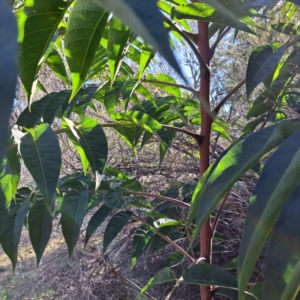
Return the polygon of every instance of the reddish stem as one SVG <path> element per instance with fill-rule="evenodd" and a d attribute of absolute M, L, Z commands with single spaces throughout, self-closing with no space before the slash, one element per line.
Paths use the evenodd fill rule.
<path fill-rule="evenodd" d="M 210 75 L 209 68 L 211 56 L 211 50 L 209 44 L 208 26 L 209 24 L 205 22 L 198 21 L 198 47 L 200 54 L 208 68 L 205 72 L 201 72 L 200 83 L 200 98 L 206 103 L 208 108 L 210 107 Z M 210 112 L 201 104 L 201 135 L 203 138 L 202 142 L 199 147 L 200 155 L 200 176 L 202 176 L 208 168 L 210 164 L 210 141 L 212 118 L 211 120 Z M 201 247 L 200 256 L 205 258 L 207 263 L 211 263 L 212 249 L 212 236 L 211 224 L 210 216 L 203 226 L 200 231 L 200 239 Z M 201 298 L 203 300 L 212 300 L 211 286 L 200 286 Z"/>

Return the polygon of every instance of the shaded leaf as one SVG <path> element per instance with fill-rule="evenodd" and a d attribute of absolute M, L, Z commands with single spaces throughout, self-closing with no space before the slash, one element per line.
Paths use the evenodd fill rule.
<path fill-rule="evenodd" d="M 91 237 L 107 217 L 112 211 L 113 210 L 104 204 L 97 210 L 90 220 L 87 227 L 86 231 L 85 242 L 85 247 Z"/>
<path fill-rule="evenodd" d="M 32 204 L 29 211 L 28 221 L 30 240 L 36 255 L 37 259 L 37 265 L 39 266 L 40 261 L 50 237 L 52 230 L 52 222 L 53 218 L 50 214 L 47 207 L 45 202 L 42 197 L 35 196 L 33 199 Z M 55 196 L 52 201 L 52 211 L 54 210 Z"/>
<path fill-rule="evenodd" d="M 273 228 L 267 251 L 266 266 L 264 273 L 265 278 L 264 282 L 263 299 L 281 299 L 285 289 L 293 274 L 294 269 L 297 263 L 300 259 L 300 238 L 299 233 L 300 221 L 299 217 L 300 209 L 300 187 L 299 185 L 292 193 L 285 204 Z"/>
<path fill-rule="evenodd" d="M 157 286 L 157 285 L 176 281 L 176 276 L 174 272 L 170 268 L 166 267 L 158 272 L 157 274 L 148 281 L 147 285 L 146 285 L 142 288 L 141 293 L 144 293 L 151 288 Z"/>
<path fill-rule="evenodd" d="M 141 227 L 136 230 L 133 240 L 132 245 L 132 258 L 131 269 L 136 265 L 138 261 L 142 254 L 146 251 L 150 244 L 154 235 L 154 231 L 151 227 L 146 225 L 142 225 Z"/>
<path fill-rule="evenodd" d="M 285 46 L 281 46 L 278 50 L 276 46 L 272 45 L 273 46 L 260 46 L 255 49 L 251 54 L 248 64 L 246 76 L 246 84 L 247 96 L 248 98 L 256 86 L 267 78 L 267 77 L 275 68 L 279 62 L 281 58 L 285 52 L 286 48 Z"/>
<path fill-rule="evenodd" d="M 72 255 L 73 251 L 75 247 L 80 233 L 80 229 L 83 222 L 84 217 L 86 213 L 86 208 L 88 200 L 88 192 L 87 190 L 79 192 L 73 190 L 65 194 L 61 209 L 61 224 L 64 237 L 68 247 L 69 259 Z"/>
<path fill-rule="evenodd" d="M 142 186 L 141 185 L 139 181 L 135 179 L 129 179 L 127 180 L 122 182 L 121 184 L 121 188 L 124 190 L 130 191 L 143 192 Z"/>
<path fill-rule="evenodd" d="M 132 212 L 130 211 L 126 211 L 124 212 L 120 212 L 116 214 L 112 217 L 107 225 L 107 226 L 104 233 L 103 246 L 103 253 L 105 253 L 107 249 L 111 242 L 115 239 L 118 234 L 128 222 L 132 216 Z"/>
<path fill-rule="evenodd" d="M 47 58 L 46 63 L 52 70 L 58 78 L 59 78 L 68 86 L 70 85 L 66 70 L 65 65 L 58 51 L 54 48 L 53 48 L 51 52 L 49 54 Z"/>
<path fill-rule="evenodd" d="M 16 64 L 17 52 L 17 28 L 15 18 L 7 1 L 1 1 L 0 5 L 0 69 L 2 73 L 0 83 L 0 103 L 1 107 L 0 114 L 0 161 L 2 160 L 6 146 L 7 130 L 8 126 L 15 95 L 15 91 L 17 80 L 17 68 Z"/>
<path fill-rule="evenodd" d="M 278 146 L 285 140 L 291 136 L 294 132 L 300 129 L 300 119 L 293 119 L 295 120 L 283 121 L 279 124 L 265 128 L 254 133 L 244 140 L 239 141 L 223 153 L 203 176 L 199 182 L 194 192 L 188 218 L 191 223 L 197 215 L 196 223 L 197 225 L 195 234 L 197 234 L 207 218 L 214 210 L 216 206 L 239 178 L 265 155 Z"/>
<path fill-rule="evenodd" d="M 108 146 L 105 134 L 102 128 L 95 120 L 90 117 L 83 117 L 80 121 L 76 127 L 70 120 L 66 120 L 76 140 L 81 147 L 76 149 L 80 152 L 80 148 L 83 149 L 85 155 L 94 173 L 96 180 L 96 184 L 95 189 L 97 190 L 100 185 L 103 171 L 106 163 L 108 150 Z M 85 157 L 81 155 L 82 159 Z"/>
<path fill-rule="evenodd" d="M 184 283 L 193 284 L 203 285 L 208 286 L 215 286 L 235 288 L 237 287 L 237 280 L 232 274 L 221 268 L 215 265 L 207 264 L 198 264 L 192 266 L 184 271 L 183 275 Z"/>
<path fill-rule="evenodd" d="M 136 33 L 142 37 L 146 42 L 153 46 L 155 50 L 159 52 L 174 69 L 179 74 L 183 77 L 181 70 L 169 45 L 168 38 L 168 34 L 163 24 L 163 19 L 155 0 L 150 0 L 146 2 L 142 1 L 128 0 L 104 0 L 100 1 L 93 0 L 97 3 L 113 13 Z"/>
<path fill-rule="evenodd" d="M 278 216 L 285 202 L 300 180 L 300 131 L 297 131 L 280 146 L 268 160 L 263 169 L 257 184 L 250 199 L 250 202 L 243 231 L 242 239 L 239 251 L 238 269 L 239 281 L 239 288 L 241 292 L 245 290 L 250 276 L 256 260 L 268 236 L 270 231 Z"/>
<path fill-rule="evenodd" d="M 20 240 L 22 230 L 24 221 L 29 209 L 31 196 L 28 196 L 24 202 L 22 201 L 11 202 L 11 204 L 8 216 L 6 220 L 5 226 L 1 236 L 1 244 L 4 251 L 10 259 L 13 267 L 13 271 L 15 271 L 17 261 L 18 247 Z"/>
<path fill-rule="evenodd" d="M 115 209 L 113 208 L 118 208 L 122 205 L 123 199 L 123 192 L 121 188 L 119 187 L 116 188 L 116 189 L 108 191 L 107 193 L 103 195 L 104 201 L 106 205 L 110 208 Z"/>
<path fill-rule="evenodd" d="M 48 124 L 45 124 L 38 126 L 36 130 L 32 129 L 21 139 L 20 151 L 25 164 L 28 170 L 34 179 L 40 191 L 43 196 L 49 211 L 52 215 L 52 200 L 55 194 L 61 167 L 61 156 L 60 147 L 56 135 Z"/>

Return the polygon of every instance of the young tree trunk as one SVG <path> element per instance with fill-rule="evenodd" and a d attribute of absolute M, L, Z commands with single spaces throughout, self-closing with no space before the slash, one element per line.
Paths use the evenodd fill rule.
<path fill-rule="evenodd" d="M 210 107 L 210 71 L 209 69 L 211 57 L 211 52 L 209 44 L 208 29 L 208 23 L 204 22 L 198 21 L 198 48 L 201 56 L 204 62 L 208 67 L 205 72 L 203 72 L 204 68 L 202 68 L 200 80 L 200 97 L 207 105 L 207 107 Z M 203 140 L 200 146 L 200 176 L 202 176 L 208 168 L 210 164 L 210 143 L 211 127 L 212 121 L 209 113 L 206 108 L 201 105 L 201 135 L 203 136 Z M 200 253 L 201 257 L 205 257 L 207 263 L 211 263 L 212 236 L 211 223 L 210 217 L 201 229 L 200 234 L 201 251 Z M 211 290 L 209 286 L 201 286 L 201 300 L 211 300 L 212 298 Z"/>

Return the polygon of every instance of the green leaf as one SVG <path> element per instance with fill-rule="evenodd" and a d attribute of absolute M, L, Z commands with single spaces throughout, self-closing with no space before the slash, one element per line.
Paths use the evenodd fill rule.
<path fill-rule="evenodd" d="M 1 1 L 0 6 L 0 69 L 2 74 L 0 81 L 0 103 L 1 107 L 0 130 L 0 162 L 4 155 L 6 144 L 7 130 L 14 101 L 16 85 L 17 83 L 17 68 L 16 64 L 17 52 L 18 51 L 16 42 L 18 33 L 15 18 L 12 13 L 10 5 L 5 1 Z"/>
<path fill-rule="evenodd" d="M 107 225 L 107 226 L 104 233 L 103 246 L 103 253 L 105 253 L 107 249 L 111 242 L 115 239 L 118 234 L 128 222 L 132 216 L 132 212 L 130 211 L 126 211 L 124 212 L 120 212 L 116 214 L 112 217 Z"/>
<path fill-rule="evenodd" d="M 183 78 L 181 70 L 169 45 L 168 38 L 168 34 L 165 28 L 164 28 L 162 15 L 157 6 L 156 1 L 150 0 L 146 2 L 142 1 L 128 0 L 104 0 L 96 2 L 101 6 L 110 11 L 127 25 L 133 31 L 144 39 L 146 43 L 152 45 L 156 51 L 158 51 L 174 69 Z"/>
<path fill-rule="evenodd" d="M 7 151 L 6 150 L 6 154 L 8 162 L 11 172 L 11 189 L 12 197 L 15 198 L 16 190 L 17 192 L 18 184 L 20 179 L 21 173 L 21 165 L 19 156 L 18 151 L 18 150 L 16 147 Z"/>
<path fill-rule="evenodd" d="M 86 213 L 86 208 L 88 200 L 88 191 L 86 190 L 79 192 L 73 190 L 65 194 L 61 209 L 61 224 L 64 237 L 68 247 L 69 258 L 71 257 L 79 236 L 82 223 Z"/>
<path fill-rule="evenodd" d="M 85 80 L 89 70 L 92 64 L 102 36 L 103 31 L 107 23 L 108 13 L 91 0 L 78 0 L 72 9 L 68 21 L 65 39 L 65 51 L 71 74 L 73 87 L 71 96 L 69 101 L 71 101 L 80 89 Z"/>
<path fill-rule="evenodd" d="M 241 292 L 245 290 L 256 260 L 284 204 L 291 193 L 299 182 L 300 178 L 300 131 L 297 131 L 280 146 L 266 163 L 263 169 L 257 184 L 250 199 L 250 202 L 246 217 L 239 253 L 238 267 L 239 283 L 239 289 Z"/>
<path fill-rule="evenodd" d="M 250 108 L 248 112 L 246 117 L 249 119 L 250 118 L 254 117 L 258 117 L 270 110 L 274 105 L 274 102 L 271 100 L 266 100 L 268 101 L 264 102 L 257 103 Z"/>
<path fill-rule="evenodd" d="M 283 33 L 287 35 L 298 35 L 298 26 L 297 24 L 287 23 L 279 23 L 271 25 L 272 29 L 276 30 L 278 32 Z"/>
<path fill-rule="evenodd" d="M 132 260 L 131 269 L 136 265 L 138 261 L 141 256 L 147 249 L 154 236 L 154 231 L 152 227 L 146 225 L 142 225 L 141 227 L 136 230 L 133 240 L 132 245 Z"/>
<path fill-rule="evenodd" d="M 107 193 L 103 195 L 104 201 L 107 206 L 112 209 L 121 207 L 123 200 L 123 192 L 121 188 L 119 187 L 116 188 L 116 189 L 108 191 Z"/>
<path fill-rule="evenodd" d="M 108 48 L 107 46 L 108 59 L 109 69 L 110 67 L 111 82 L 113 82 L 121 65 L 125 46 L 130 36 L 130 32 L 128 27 L 123 24 L 120 20 L 113 16 L 109 29 L 108 36 Z"/>
<path fill-rule="evenodd" d="M 1 244 L 4 251 L 10 259 L 13 267 L 13 271 L 15 271 L 17 261 L 18 247 L 20 240 L 22 230 L 24 221 L 29 209 L 30 203 L 31 195 L 26 198 L 24 202 L 17 201 L 11 203 L 10 209 L 5 225 L 4 229 L 1 236 Z"/>
<path fill-rule="evenodd" d="M 5 223 L 7 219 L 9 212 L 9 208 L 11 203 L 12 197 L 12 192 L 11 177 L 12 179 L 11 170 L 8 161 L 6 157 L 5 156 L 2 160 L 1 164 L 0 173 L 0 243 L 1 241 L 1 233 L 5 226 Z"/>
<path fill-rule="evenodd" d="M 47 106 L 51 100 L 55 95 L 55 93 L 53 93 L 45 96 L 41 99 L 32 103 L 31 108 L 27 107 L 25 109 L 20 115 L 16 123 L 20 126 L 27 128 L 34 128 L 38 123 L 41 119 L 45 111 Z"/>
<path fill-rule="evenodd" d="M 175 251 L 166 258 L 163 262 L 161 268 L 169 267 L 171 268 L 176 266 L 184 262 L 185 261 L 185 257 L 184 256 L 181 252 L 177 251 Z"/>
<path fill-rule="evenodd" d="M 172 18 L 176 19 L 185 19 L 200 20 L 200 21 L 216 23 L 222 25 L 231 27 L 250 33 L 254 32 L 244 24 L 245 23 L 240 22 L 238 18 L 234 13 L 237 7 L 237 5 L 231 1 L 235 5 L 231 7 L 233 12 L 231 16 L 227 16 L 221 8 L 217 9 L 205 3 L 191 3 L 186 5 L 182 5 L 177 7 L 172 10 Z"/>
<path fill-rule="evenodd" d="M 207 264 L 199 264 L 191 266 L 188 270 L 187 268 L 183 273 L 184 283 L 195 284 L 207 286 L 216 286 L 233 288 L 237 288 L 237 279 L 232 274 L 221 268 L 215 265 Z"/>
<path fill-rule="evenodd" d="M 170 268 L 166 267 L 158 272 L 157 274 L 148 281 L 147 285 L 146 285 L 142 288 L 141 293 L 144 293 L 151 288 L 157 286 L 157 285 L 167 283 L 176 281 L 176 276 L 174 272 Z"/>
<path fill-rule="evenodd" d="M 19 14 L 18 18 L 19 36 L 18 40 L 20 44 L 19 49 L 18 66 L 19 64 L 19 74 L 30 104 L 31 102 L 37 80 L 37 76 L 44 60 L 47 58 L 47 54 L 54 44 L 57 34 L 57 29 L 66 11 L 72 2 L 72 0 L 65 1 L 61 0 L 52 0 L 46 2 L 42 0 L 26 0 L 25 5 Z"/>
<path fill-rule="evenodd" d="M 122 182 L 121 184 L 121 188 L 124 190 L 130 191 L 143 192 L 143 189 L 139 181 L 135 179 L 129 179 L 127 180 Z"/>
<path fill-rule="evenodd" d="M 106 163 L 108 150 L 108 146 L 105 134 L 102 128 L 95 120 L 90 117 L 83 117 L 75 128 L 70 120 L 66 120 L 74 136 L 83 150 L 94 173 L 96 180 L 96 184 L 95 189 L 97 190 L 100 185 L 103 171 Z"/>
<path fill-rule="evenodd" d="M 38 197 L 36 194 L 32 201 L 33 202 L 30 208 L 29 213 L 28 220 L 29 232 L 31 243 L 36 254 L 37 260 L 37 266 L 39 266 L 40 261 L 50 237 L 52 230 L 52 222 L 53 218 L 50 214 L 47 207 L 45 202 L 42 197 Z M 55 198 L 56 194 L 52 201 L 52 211 L 54 210 Z"/>
<path fill-rule="evenodd" d="M 300 212 L 300 185 L 295 189 L 292 193 L 285 204 L 278 218 L 272 231 L 268 247 L 266 259 L 266 266 L 264 272 L 264 278 L 263 299 L 282 299 L 282 296 L 288 284 L 293 276 L 294 271 L 298 261 L 300 261 L 300 237 L 299 232 L 300 224 L 300 220 L 299 216 Z M 294 294 L 299 290 L 297 289 L 290 293 Z M 300 279 L 298 276 L 298 280 L 300 283 Z"/>
<path fill-rule="evenodd" d="M 45 124 L 38 126 L 36 130 L 32 129 L 21 139 L 20 150 L 22 157 L 27 168 L 37 184 L 40 191 L 43 196 L 49 211 L 52 215 L 52 200 L 55 194 L 61 167 L 61 153 L 59 144 L 56 135 L 48 124 Z"/>
<path fill-rule="evenodd" d="M 64 90 L 57 93 L 53 93 L 49 102 L 44 110 L 43 117 L 43 121 L 48 124 L 51 125 L 55 118 L 62 110 L 63 104 L 67 102 L 70 96 L 70 91 L 66 90 Z M 33 111 L 33 106 L 35 102 L 32 105 L 32 109 Z"/>
<path fill-rule="evenodd" d="M 195 235 L 197 234 L 207 218 L 214 210 L 216 206 L 239 178 L 265 155 L 278 146 L 285 140 L 291 136 L 294 132 L 300 129 L 300 119 L 283 121 L 279 124 L 265 128 L 254 133 L 244 140 L 238 142 L 221 155 L 213 165 L 207 171 L 199 182 L 193 196 L 188 218 L 191 223 L 197 215 L 196 223 L 197 225 Z"/>
<path fill-rule="evenodd" d="M 251 54 L 248 64 L 246 76 L 246 83 L 247 97 L 249 98 L 252 92 L 258 84 L 265 80 L 269 74 L 273 71 L 279 62 L 281 58 L 285 52 L 286 48 L 285 46 L 281 46 L 281 47 L 277 49 L 277 43 L 272 44 L 274 45 L 268 46 L 260 46 L 255 49 Z"/>
<path fill-rule="evenodd" d="M 152 47 L 148 45 L 144 44 L 141 50 L 142 50 L 140 57 L 139 66 L 140 68 L 138 80 L 140 81 L 143 75 L 145 70 L 148 66 L 153 57 L 154 57 L 155 53 Z"/>
<path fill-rule="evenodd" d="M 71 86 L 70 85 L 66 70 L 65 65 L 58 51 L 54 48 L 53 48 L 51 52 L 49 54 L 47 58 L 46 63 L 52 70 L 58 78 L 60 78 L 67 86 Z"/>
<path fill-rule="evenodd" d="M 159 228 L 161 228 L 169 226 L 178 226 L 183 225 L 183 222 L 181 220 L 177 220 L 166 218 L 160 218 L 153 222 L 154 226 L 154 227 Z"/>
<path fill-rule="evenodd" d="M 113 210 L 104 204 L 97 210 L 90 220 L 87 227 L 86 231 L 85 242 L 85 247 L 91 237 L 99 227 L 105 220 L 107 217 L 112 211 Z"/>
<path fill-rule="evenodd" d="M 178 87 L 174 86 L 168 85 L 168 83 L 175 84 L 177 84 L 176 80 L 173 79 L 173 78 L 166 74 L 160 74 L 153 80 L 150 79 L 151 84 L 157 86 L 166 92 L 178 98 L 182 97 L 181 96 L 180 90 Z"/>

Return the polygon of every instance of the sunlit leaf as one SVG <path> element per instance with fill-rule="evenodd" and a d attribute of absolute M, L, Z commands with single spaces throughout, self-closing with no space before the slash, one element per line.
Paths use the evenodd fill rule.
<path fill-rule="evenodd" d="M 111 82 L 113 82 L 118 71 L 121 65 L 121 60 L 123 56 L 125 46 L 129 38 L 130 34 L 128 27 L 123 24 L 120 20 L 114 17 L 111 22 L 109 29 L 108 38 L 108 45 L 107 49 L 108 57 L 108 62 L 110 70 L 111 78 Z"/>
<path fill-rule="evenodd" d="M 53 0 L 49 1 L 37 0 L 26 0 L 25 5 L 19 14 L 18 18 L 19 36 L 18 40 L 20 49 L 18 58 L 19 72 L 20 77 L 28 97 L 29 102 L 31 102 L 37 80 L 37 76 L 44 60 L 46 59 L 48 54 L 54 45 L 54 42 L 57 36 L 57 29 L 66 11 L 72 2 L 72 0 L 65 1 L 61 0 Z"/>
<path fill-rule="evenodd" d="M 92 64 L 102 36 L 103 31 L 106 25 L 108 14 L 105 10 L 101 9 L 99 5 L 95 4 L 93 0 L 79 0 L 75 2 L 68 20 L 67 29 L 65 40 L 65 51 L 71 74 L 73 87 L 70 102 L 80 89 L 85 79 Z"/>

